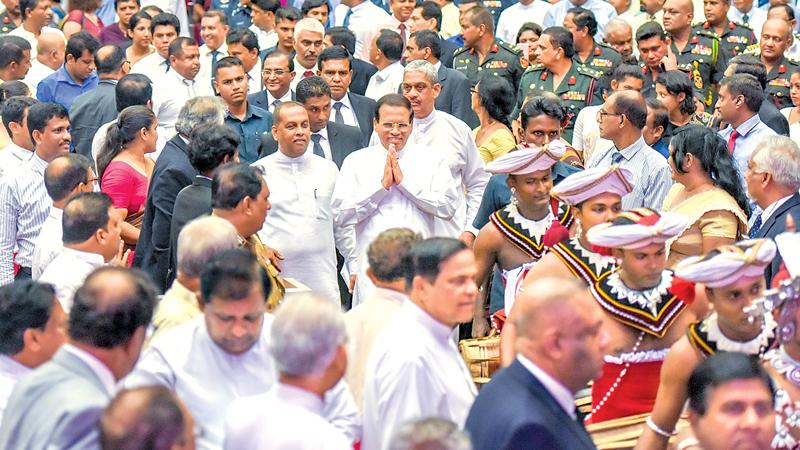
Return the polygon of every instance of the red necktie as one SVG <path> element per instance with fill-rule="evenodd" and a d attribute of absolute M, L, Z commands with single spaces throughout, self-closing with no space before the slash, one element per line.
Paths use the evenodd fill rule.
<path fill-rule="evenodd" d="M 405 33 L 406 29 L 406 25 L 403 23 L 398 24 L 399 33 L 403 42 L 403 45 L 405 49 L 406 41 L 406 37 Z"/>
<path fill-rule="evenodd" d="M 738 131 L 734 129 L 729 138 L 727 144 L 728 149 L 730 154 L 734 153 L 736 139 L 741 136 L 739 132 Z"/>
<path fill-rule="evenodd" d="M 303 77 L 305 78 L 314 76 L 314 73 L 312 71 L 308 70 L 303 73 Z"/>

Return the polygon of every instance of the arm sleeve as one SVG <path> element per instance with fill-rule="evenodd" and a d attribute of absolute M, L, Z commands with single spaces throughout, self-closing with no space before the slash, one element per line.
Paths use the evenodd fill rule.
<path fill-rule="evenodd" d="M 330 423 L 344 434 L 352 443 L 361 437 L 361 422 L 354 398 L 351 392 L 342 378 L 333 388 L 326 392 L 324 399 L 323 411 L 323 415 Z"/>
<path fill-rule="evenodd" d="M 132 188 L 133 184 L 130 175 L 122 165 L 113 164 L 109 164 L 102 177 L 101 182 L 102 192 L 108 195 L 112 201 L 113 208 L 118 209 L 127 209 L 133 193 Z"/>
<path fill-rule="evenodd" d="M 150 188 L 150 194 L 154 208 L 154 213 L 152 225 L 152 235 L 151 240 L 153 248 L 158 251 L 167 251 L 169 247 L 170 230 L 175 201 L 179 192 L 186 186 L 184 176 L 176 170 L 166 169 L 153 179 Z"/>
<path fill-rule="evenodd" d="M 473 233 L 476 237 L 479 230 L 489 222 L 489 217 L 497 210 L 496 197 L 497 197 L 496 190 L 496 182 L 490 177 L 490 181 L 487 185 L 478 210 L 472 225 L 474 229 Z"/>
<path fill-rule="evenodd" d="M 474 142 L 466 132 L 467 128 L 465 126 L 465 149 L 466 165 L 464 169 L 463 182 L 466 189 L 466 218 L 465 222 L 459 225 L 468 231 L 478 212 L 484 192 L 490 178 L 490 174 L 484 170 L 484 161 L 479 154 Z"/>
<path fill-rule="evenodd" d="M 332 210 L 336 226 L 340 227 L 351 226 L 363 221 L 376 211 L 381 201 L 385 198 L 389 191 L 383 188 L 380 177 L 382 174 L 373 176 L 375 181 L 359 186 L 357 182 L 356 172 L 358 169 L 352 158 L 346 158 L 343 164 L 332 195 Z"/>
<path fill-rule="evenodd" d="M 166 358 L 162 354 L 159 349 L 154 346 L 146 350 L 134 369 L 123 381 L 123 385 L 127 389 L 139 387 L 156 386 L 163 386 L 171 390 L 175 389 L 176 378 L 174 373 Z"/>
<path fill-rule="evenodd" d="M 14 254 L 16 242 L 19 211 L 19 204 L 10 183 L 10 177 L 7 175 L 5 180 L 0 185 L 0 285 L 11 284 L 14 280 Z"/>
<path fill-rule="evenodd" d="M 664 200 L 672 185 L 671 171 L 669 167 L 665 165 L 655 170 L 649 178 L 649 183 L 646 185 L 651 187 L 646 189 L 643 206 L 656 210 L 660 209 L 664 202 Z"/>
<path fill-rule="evenodd" d="M 400 161 L 403 176 L 403 180 L 397 187 L 420 209 L 441 219 L 451 219 L 456 212 L 457 196 L 456 187 L 452 181 L 452 175 L 444 161 L 440 160 L 434 172 L 420 171 Z"/>
<path fill-rule="evenodd" d="M 739 226 L 739 221 L 733 213 L 723 210 L 707 211 L 698 221 L 699 227 L 703 236 L 709 236 L 736 239 Z"/>

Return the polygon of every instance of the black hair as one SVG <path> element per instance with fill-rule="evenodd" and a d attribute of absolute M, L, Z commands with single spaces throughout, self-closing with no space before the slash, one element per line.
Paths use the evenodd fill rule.
<path fill-rule="evenodd" d="M 559 48 L 563 49 L 565 57 L 570 58 L 574 57 L 575 51 L 573 37 L 570 31 L 564 27 L 560 26 L 550 26 L 542 32 L 542 35 L 546 35 L 550 37 L 551 44 L 555 48 Z"/>
<path fill-rule="evenodd" d="M 11 356 L 24 350 L 24 334 L 27 329 L 44 329 L 51 316 L 56 299 L 54 286 L 29 280 L 18 280 L 13 283 L 0 287 L 0 354 Z"/>
<path fill-rule="evenodd" d="M 10 123 L 16 123 L 24 127 L 25 112 L 26 113 L 30 107 L 38 102 L 37 100 L 26 96 L 14 96 L 2 102 L 2 109 L 0 109 L 0 114 L 4 126 L 10 137 L 12 134 L 10 127 Z"/>
<path fill-rule="evenodd" d="M 441 56 L 441 49 L 440 38 L 438 34 L 431 30 L 419 30 L 411 34 L 409 38 L 413 38 L 420 49 L 429 48 L 432 56 L 438 60 Z"/>
<path fill-rule="evenodd" d="M 140 0 L 114 0 L 114 7 L 116 12 L 117 7 L 118 8 L 120 3 L 131 2 L 137 3 L 135 4 L 140 7 L 141 7 L 141 3 Z"/>
<path fill-rule="evenodd" d="M 724 141 L 717 133 L 708 128 L 699 125 L 689 124 L 673 136 L 670 143 L 672 150 L 671 156 L 676 171 L 682 174 L 686 173 L 683 167 L 683 163 L 687 154 L 692 154 L 700 163 L 702 168 L 715 183 L 729 194 L 747 215 L 750 211 L 749 202 L 741 184 L 737 166 Z"/>
<path fill-rule="evenodd" d="M 139 270 L 112 266 L 104 266 L 91 273 L 74 295 L 74 301 L 69 316 L 68 334 L 72 340 L 96 347 L 108 349 L 127 344 L 139 328 L 146 328 L 151 320 L 157 296 L 156 290 L 148 276 Z M 129 286 L 107 283 L 103 278 L 112 272 L 127 278 Z"/>
<path fill-rule="evenodd" d="M 116 107 L 119 112 L 130 106 L 146 106 L 152 99 L 152 82 L 146 75 L 140 74 L 127 74 L 119 80 L 115 88 Z"/>
<path fill-rule="evenodd" d="M 290 72 L 294 71 L 294 59 L 285 53 L 277 49 L 270 51 L 264 56 L 264 60 L 275 57 L 283 56 L 287 58 L 288 62 L 288 69 Z"/>
<path fill-rule="evenodd" d="M 645 127 L 647 118 L 647 111 L 646 104 L 643 97 L 638 93 L 623 92 L 614 96 L 615 100 L 615 108 L 617 112 L 623 113 L 630 123 L 639 130 L 641 130 Z"/>
<path fill-rule="evenodd" d="M 305 0 L 301 7 L 301 15 L 305 17 L 311 9 L 317 8 L 323 6 L 327 6 L 329 14 L 332 10 L 330 5 L 327 0 Z"/>
<path fill-rule="evenodd" d="M 138 105 L 128 107 L 120 112 L 116 123 L 111 124 L 108 128 L 105 142 L 97 157 L 98 176 L 101 180 L 108 165 L 128 144 L 136 139 L 143 128 L 149 129 L 156 121 L 156 117 L 152 110 L 144 106 Z"/>
<path fill-rule="evenodd" d="M 638 45 L 639 41 L 647 40 L 653 37 L 659 37 L 661 41 L 666 41 L 666 33 L 663 28 L 658 22 L 654 21 L 647 21 L 636 30 L 635 39 Z"/>
<path fill-rule="evenodd" d="M 469 9 L 467 12 L 470 16 L 470 23 L 474 26 L 484 25 L 488 34 L 494 35 L 495 27 L 494 19 L 491 12 L 481 4 L 479 4 Z M 462 1 L 461 4 L 466 3 Z"/>
<path fill-rule="evenodd" d="M 326 36 L 330 37 L 331 41 L 334 46 L 340 46 L 345 48 L 349 53 L 351 55 L 355 53 L 356 37 L 352 30 L 344 27 L 332 27 L 327 30 Z"/>
<path fill-rule="evenodd" d="M 324 62 L 331 60 L 347 60 L 350 69 L 352 72 L 353 64 L 353 58 L 350 52 L 345 48 L 338 45 L 334 44 L 334 46 L 327 48 L 321 52 L 318 58 L 318 66 L 322 71 L 322 66 Z"/>
<path fill-rule="evenodd" d="M 200 277 L 200 298 L 203 304 L 209 304 L 215 297 L 224 301 L 235 301 L 245 299 L 250 292 L 253 284 L 260 283 L 263 291 L 265 302 L 271 292 L 271 284 L 264 271 L 259 264 L 254 254 L 247 250 L 238 248 L 225 250 L 212 256 L 202 271 Z"/>
<path fill-rule="evenodd" d="M 754 379 L 760 381 L 769 392 L 774 404 L 776 389 L 772 380 L 757 358 L 739 352 L 718 352 L 712 356 L 702 361 L 692 372 L 689 378 L 687 388 L 687 394 L 689 402 L 689 408 L 701 416 L 707 412 L 709 398 L 713 390 L 729 382 L 740 380 L 747 380 Z"/>
<path fill-rule="evenodd" d="M 520 122 L 523 129 L 527 127 L 529 119 L 544 115 L 556 120 L 561 124 L 567 119 L 567 115 L 566 111 L 558 100 L 547 96 L 536 96 L 524 104 L 520 112 Z"/>
<path fill-rule="evenodd" d="M 284 8 L 279 8 L 275 14 L 276 18 L 276 24 L 284 20 L 295 22 L 299 21 L 302 17 L 301 12 L 297 8 L 291 7 L 282 7 Z"/>
<path fill-rule="evenodd" d="M 791 21 L 795 19 L 795 14 L 794 10 L 790 5 L 786 4 L 776 4 L 778 5 L 773 5 L 769 7 L 769 12 L 773 9 L 781 8 L 782 10 L 783 8 L 786 13 L 788 22 L 789 21 Z"/>
<path fill-rule="evenodd" d="M 219 60 L 214 68 L 214 77 L 216 78 L 219 70 L 224 68 L 237 67 L 241 67 L 244 72 L 244 67 L 242 61 L 237 57 L 227 56 L 220 59 Z"/>
<path fill-rule="evenodd" d="M 66 48 L 65 57 L 71 56 L 76 60 L 80 59 L 84 52 L 87 51 L 94 56 L 95 51 L 100 47 L 99 41 L 89 33 L 84 31 L 82 31 L 72 35 L 67 42 Z"/>
<path fill-rule="evenodd" d="M 280 2 L 273 0 L 253 0 L 251 4 L 254 4 L 264 11 L 267 12 L 271 12 L 274 14 L 276 14 L 280 7 Z"/>
<path fill-rule="evenodd" d="M 70 153 L 56 157 L 45 169 L 44 178 L 44 183 L 48 196 L 54 201 L 59 201 L 65 199 L 79 184 L 88 182 L 89 170 L 93 168 L 93 163 L 86 157 L 77 153 Z M 64 161 L 63 165 L 59 163 L 60 161 Z"/>
<path fill-rule="evenodd" d="M 120 71 L 127 60 L 125 52 L 120 46 L 112 45 L 108 45 L 98 48 L 94 53 L 94 58 L 97 74 L 111 74 Z M 102 50 L 107 48 L 111 49 L 107 52 Z"/>
<path fill-rule="evenodd" d="M 138 24 L 141 20 L 146 20 L 152 23 L 152 18 L 145 10 L 141 10 L 134 14 L 133 14 L 129 20 L 129 34 L 134 29 L 135 29 Z"/>
<path fill-rule="evenodd" d="M 516 36 L 515 44 L 516 43 L 518 44 L 521 37 L 523 33 L 527 31 L 531 31 L 540 37 L 542 34 L 543 30 L 540 25 L 533 22 L 525 22 L 520 28 Z"/>
<path fill-rule="evenodd" d="M 758 57 L 750 55 L 738 55 L 730 59 L 729 64 L 733 69 L 733 74 L 748 74 L 756 77 L 763 89 L 766 89 L 767 81 L 767 71 L 765 66 Z M 780 5 L 784 7 L 788 5 Z"/>
<path fill-rule="evenodd" d="M 676 96 L 682 93 L 685 94 L 684 100 L 679 103 L 679 110 L 683 113 L 689 115 L 694 114 L 696 110 L 696 106 L 694 102 L 692 82 L 686 73 L 678 70 L 672 70 L 660 73 L 656 80 L 656 84 L 660 84 L 664 86 L 667 91 L 670 95 Z"/>
<path fill-rule="evenodd" d="M 132 389 L 123 390 L 116 395 L 106 408 L 100 420 L 100 445 L 103 450 L 134 450 L 138 449 L 159 450 L 169 450 L 179 445 L 184 445 L 187 424 L 176 396 L 171 390 L 162 386 L 149 386 Z M 124 400 L 128 396 L 143 396 L 143 404 L 139 406 Z M 125 420 L 118 420 L 122 416 Z"/>
<path fill-rule="evenodd" d="M 733 97 L 742 95 L 747 106 L 751 112 L 758 113 L 759 110 L 765 98 L 765 94 L 759 83 L 757 78 L 748 74 L 741 73 L 728 77 L 722 79 L 719 84 L 721 89 L 722 86 L 727 86 L 729 94 Z"/>
<path fill-rule="evenodd" d="M 375 120 L 380 121 L 380 110 L 382 106 L 405 107 L 409 112 L 409 121 L 413 121 L 413 110 L 410 101 L 405 97 L 403 95 L 391 93 L 392 94 L 387 94 L 380 98 L 376 104 L 375 111 Z"/>
<path fill-rule="evenodd" d="M 312 98 L 325 97 L 323 96 L 331 97 L 331 91 L 329 86 L 322 77 L 316 76 L 312 76 L 300 80 L 295 89 L 296 102 L 303 104 L 309 99 Z"/>
<path fill-rule="evenodd" d="M 667 108 L 658 100 L 654 98 L 647 98 L 645 99 L 648 110 L 652 109 L 654 114 L 653 127 L 655 128 L 660 126 L 666 131 L 669 125 L 669 112 Z"/>
<path fill-rule="evenodd" d="M 84 242 L 93 236 L 98 229 L 107 230 L 109 218 L 109 211 L 113 204 L 109 196 L 101 192 L 88 192 L 78 194 L 70 199 L 64 207 L 62 219 L 63 239 L 64 244 L 75 244 Z"/>
<path fill-rule="evenodd" d="M 27 40 L 17 36 L 0 36 L 0 69 L 4 69 L 12 63 L 22 64 L 24 56 L 24 51 L 27 50 L 30 52 L 31 46 Z"/>
<path fill-rule="evenodd" d="M 567 14 L 573 14 L 573 21 L 579 31 L 585 27 L 588 29 L 588 34 L 591 38 L 597 33 L 598 25 L 597 19 L 592 11 L 581 7 L 574 7 L 567 10 Z"/>
<path fill-rule="evenodd" d="M 156 16 L 156 15 L 164 13 L 164 11 L 159 7 L 153 4 L 149 5 L 147 5 L 143 7 L 142 7 L 141 11 L 148 12 L 148 11 L 152 11 L 153 13 L 152 17 Z"/>
<path fill-rule="evenodd" d="M 178 35 L 180 35 L 181 29 L 180 22 L 176 15 L 167 12 L 163 12 L 151 18 L 150 30 L 154 35 L 156 27 L 161 26 L 169 26 L 173 27 Z"/>
<path fill-rule="evenodd" d="M 250 166 L 246 164 L 238 163 L 230 163 L 220 167 L 213 178 L 211 187 L 212 193 L 212 208 L 227 210 L 234 209 L 246 196 L 255 199 L 260 194 L 264 183 L 262 170 L 257 166 Z"/>
<path fill-rule="evenodd" d="M 221 165 L 226 157 L 230 160 L 235 155 L 240 142 L 239 134 L 226 125 L 211 122 L 213 123 L 200 123 L 192 132 L 188 147 L 188 155 L 191 165 L 201 174 L 205 174 L 210 172 Z"/>
<path fill-rule="evenodd" d="M 34 10 L 38 5 L 41 0 L 20 0 L 19 4 L 21 16 L 23 23 L 28 17 L 26 10 L 29 9 Z"/>
<path fill-rule="evenodd" d="M 442 14 L 441 7 L 434 1 L 429 0 L 419 3 L 415 6 L 421 8 L 421 15 L 425 20 L 436 19 L 436 26 L 435 30 L 440 32 L 442 21 Z"/>
<path fill-rule="evenodd" d="M 259 50 L 258 38 L 253 31 L 247 28 L 233 27 L 228 33 L 226 37 L 226 42 L 228 45 L 233 44 L 240 44 L 249 51 L 255 50 Z"/>
<path fill-rule="evenodd" d="M 409 251 L 407 264 L 408 270 L 406 274 L 406 285 L 408 290 L 412 287 L 413 279 L 419 275 L 433 284 L 441 271 L 441 265 L 458 253 L 468 249 L 467 245 L 458 239 L 450 238 L 436 237 L 427 239 L 414 243 Z"/>
<path fill-rule="evenodd" d="M 623 82 L 627 78 L 634 78 L 638 80 L 644 81 L 644 77 L 642 73 L 642 69 L 638 65 L 630 64 L 626 64 L 622 63 L 613 72 L 611 80 L 615 80 L 619 83 Z"/>
<path fill-rule="evenodd" d="M 16 80 L 12 81 L 7 81 L 0 83 L 0 106 L 7 100 L 13 97 L 30 97 L 30 88 L 26 83 L 20 80 Z"/>
<path fill-rule="evenodd" d="M 178 57 L 182 55 L 184 46 L 198 46 L 197 42 L 193 38 L 189 37 L 179 36 L 170 43 L 168 50 L 168 56 L 170 57 L 174 56 Z"/>
<path fill-rule="evenodd" d="M 27 122 L 28 128 L 33 141 L 33 131 L 45 132 L 44 131 L 49 121 L 54 118 L 63 119 L 69 119 L 68 113 L 65 107 L 59 104 L 53 103 L 47 103 L 41 102 L 31 105 L 28 112 Z"/>
<path fill-rule="evenodd" d="M 381 30 L 376 41 L 376 48 L 381 51 L 388 60 L 393 61 L 398 61 L 401 59 L 403 51 L 403 42 L 401 36 L 395 31 L 385 29 Z"/>
<path fill-rule="evenodd" d="M 505 78 L 492 76 L 486 76 L 481 78 L 477 86 L 478 96 L 480 103 L 486 110 L 489 116 L 510 128 L 509 116 L 515 107 L 516 101 L 512 85 Z"/>

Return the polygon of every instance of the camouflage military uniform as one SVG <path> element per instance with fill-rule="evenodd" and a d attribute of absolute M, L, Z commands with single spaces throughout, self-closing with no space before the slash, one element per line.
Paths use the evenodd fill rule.
<path fill-rule="evenodd" d="M 767 75 L 767 85 L 765 91 L 768 97 L 775 105 L 779 109 L 791 106 L 793 105 L 790 95 L 790 90 L 791 84 L 790 79 L 792 74 L 800 69 L 800 62 L 783 56 L 771 69 Z M 761 53 L 759 45 L 755 44 L 746 49 L 745 53 L 761 58 Z"/>
<path fill-rule="evenodd" d="M 0 34 L 6 34 L 17 28 L 17 27 L 13 21 L 9 16 L 7 11 L 4 11 L 0 16 Z"/>
<path fill-rule="evenodd" d="M 718 83 L 723 78 L 728 59 L 720 49 L 720 42 L 715 33 L 702 30 L 692 33 L 687 45 L 682 51 L 678 50 L 673 42 L 672 51 L 676 56 L 679 70 L 689 73 L 692 79 L 695 96 L 704 103 L 707 109 L 712 108 L 716 101 L 716 95 L 711 85 Z"/>
<path fill-rule="evenodd" d="M 712 25 L 708 22 L 697 23 L 693 27 L 693 32 L 702 31 L 713 34 L 720 39 L 720 47 L 728 60 L 737 55 L 741 54 L 751 45 L 757 42 L 757 38 L 750 26 L 742 24 L 728 21 L 728 25 L 724 27 L 722 35 L 718 35 Z"/>
<path fill-rule="evenodd" d="M 464 74 L 470 81 L 473 86 L 479 81 L 481 76 L 485 76 L 484 72 L 507 79 L 511 84 L 515 92 L 518 90 L 520 79 L 524 71 L 523 64 L 527 64 L 527 60 L 522 62 L 525 58 L 521 50 L 508 44 L 495 42 L 483 62 L 479 62 L 478 54 L 474 49 L 462 48 L 456 51 L 454 55 L 453 68 Z"/>
<path fill-rule="evenodd" d="M 577 52 L 573 57 L 573 61 L 580 64 L 600 72 L 603 75 L 599 81 L 603 89 L 607 92 L 610 90 L 610 79 L 615 69 L 620 65 L 622 58 L 620 54 L 613 48 L 605 44 L 595 42 L 589 57 L 583 62 Z"/>
<path fill-rule="evenodd" d="M 520 110 L 524 100 L 532 93 L 553 92 L 558 95 L 569 116 L 569 120 L 561 136 L 571 143 L 575 119 L 583 107 L 593 105 L 603 104 L 602 91 L 599 81 L 602 75 L 599 71 L 573 63 L 572 67 L 563 79 L 557 90 L 553 85 L 553 74 L 542 65 L 531 66 L 524 74 L 520 83 L 518 99 L 518 106 Z"/>

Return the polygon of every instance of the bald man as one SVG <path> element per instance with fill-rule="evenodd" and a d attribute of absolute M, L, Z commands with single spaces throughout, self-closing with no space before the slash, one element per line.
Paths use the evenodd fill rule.
<path fill-rule="evenodd" d="M 518 357 L 510 366 L 497 374 L 481 391 L 472 407 L 466 423 L 475 450 L 496 450 L 522 448 L 562 449 L 578 450 L 595 448 L 576 411 L 573 399 L 575 393 L 601 374 L 608 336 L 603 326 L 604 318 L 602 311 L 585 286 L 575 278 L 543 278 L 529 285 L 517 297 L 514 321 L 519 332 L 515 342 Z"/>
<path fill-rule="evenodd" d="M 728 59 L 720 46 L 720 40 L 713 31 L 702 29 L 692 30 L 692 22 L 694 18 L 693 5 L 691 0 L 666 0 L 664 7 L 664 28 L 671 37 L 670 53 L 666 56 L 671 59 L 675 58 L 678 69 L 689 74 L 692 81 L 695 98 L 704 105 L 705 109 L 710 111 L 716 100 L 716 90 L 713 86 L 722 79 Z"/>
<path fill-rule="evenodd" d="M 30 85 L 32 97 L 36 98 L 36 87 L 40 81 L 51 74 L 56 70 L 64 63 L 65 57 L 66 43 L 62 36 L 56 33 L 43 33 L 37 40 L 37 47 L 31 51 L 31 67 L 23 81 Z"/>
<path fill-rule="evenodd" d="M 606 24 L 605 28 L 604 39 L 605 42 L 619 52 L 623 59 L 623 61 L 632 58 L 634 49 L 633 42 L 633 31 L 630 24 L 624 20 L 619 18 L 614 18 Z"/>
<path fill-rule="evenodd" d="M 799 65 L 795 61 L 785 57 L 785 53 L 792 44 L 792 38 L 790 26 L 785 20 L 777 19 L 769 19 L 764 23 L 758 46 L 751 46 L 746 53 L 759 56 L 767 71 L 767 86 L 765 90 L 768 99 L 779 109 L 792 105 L 790 94 L 790 81 L 791 75 L 800 69 Z"/>

